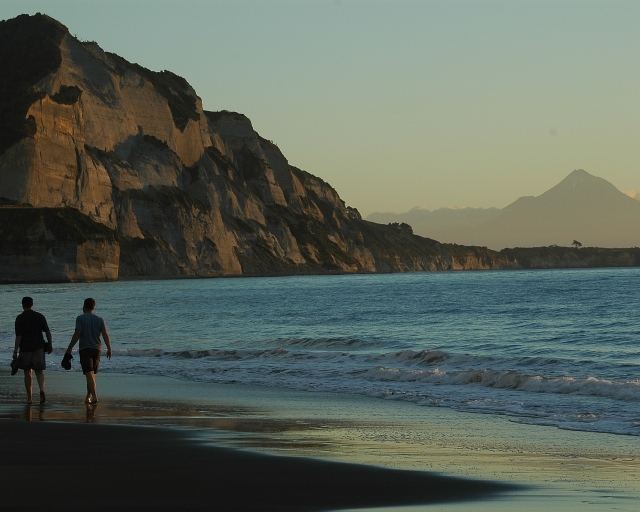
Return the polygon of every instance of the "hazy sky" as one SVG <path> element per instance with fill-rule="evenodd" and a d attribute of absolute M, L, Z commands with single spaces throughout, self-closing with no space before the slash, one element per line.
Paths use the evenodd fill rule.
<path fill-rule="evenodd" d="M 365 214 L 375 211 L 402 211 L 414 206 L 433 208 L 444 206 L 503 206 L 522 195 L 539 194 L 579 167 L 610 180 L 623 191 L 640 190 L 639 144 L 640 140 L 639 1 L 540 0 L 338 1 L 84 0 L 1 0 L 0 18 L 6 19 L 23 12 L 44 12 L 62 21 L 80 39 L 97 41 L 103 48 L 155 70 L 169 69 L 185 77 L 195 88 L 208 110 L 228 109 L 246 113 L 262 136 L 276 142 L 290 162 L 329 181 L 347 202 Z"/>

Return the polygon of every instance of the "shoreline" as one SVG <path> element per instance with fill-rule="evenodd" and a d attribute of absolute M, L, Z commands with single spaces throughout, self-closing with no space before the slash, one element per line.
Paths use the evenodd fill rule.
<path fill-rule="evenodd" d="M 430 477 L 446 475 L 441 483 L 447 487 L 462 478 L 464 482 L 483 482 L 474 501 L 473 510 L 508 510 L 516 507 L 528 511 L 555 509 L 570 511 L 593 510 L 603 510 L 602 504 L 612 504 L 618 510 L 634 510 L 633 503 L 640 498 L 640 442 L 628 436 L 562 431 L 554 428 L 513 423 L 507 419 L 377 399 L 318 392 L 289 392 L 275 389 L 265 390 L 246 385 L 200 384 L 168 378 L 104 373 L 98 378 L 101 401 L 89 417 L 82 403 L 82 375 L 51 372 L 47 374 L 49 403 L 43 407 L 22 405 L 21 379 L 0 376 L 0 391 L 4 395 L 0 411 L 0 425 L 24 424 L 25 418 L 44 426 L 78 427 L 119 428 L 155 427 L 178 434 L 199 447 L 208 445 L 241 453 L 263 456 L 294 457 L 304 472 L 310 468 L 305 461 L 320 461 L 330 464 L 357 464 L 352 470 L 363 478 L 371 476 L 366 468 L 409 470 L 415 478 L 427 471 L 425 482 L 437 482 Z M 397 507 L 411 504 L 394 491 L 393 500 L 334 504 L 325 509 L 368 507 Z M 438 506 L 443 510 L 466 510 L 467 505 L 447 501 Z M 430 495 L 419 495 L 413 503 L 419 511 L 428 502 Z M 403 488 L 405 474 L 387 474 L 398 479 L 396 490 Z M 290 510 L 313 509 L 313 502 L 303 506 L 299 503 Z M 12 457 L 5 457 L 8 471 L 16 460 Z M 334 475 L 332 469 L 326 472 L 326 478 Z M 156 460 L 151 468 L 165 462 Z M 216 464 L 214 456 L 207 464 Z M 116 432 L 112 441 L 119 443 Z"/>
<path fill-rule="evenodd" d="M 409 274 L 422 274 L 506 272 L 581 270 L 585 271 L 615 269 L 635 269 L 640 268 L 640 264 L 625 264 L 616 265 L 564 266 L 534 266 L 530 267 L 522 266 L 497 267 L 493 268 L 471 268 L 467 269 L 455 268 L 436 270 L 381 271 L 371 272 L 348 272 L 338 271 L 289 273 L 231 274 L 201 275 L 146 276 L 130 276 L 114 279 L 78 280 L 56 280 L 14 281 L 0 280 L 0 286 L 60 284 L 81 284 L 154 281 L 174 281 L 208 279 L 232 279 L 255 278 L 312 277 L 349 276 L 363 276 Z M 624 249 L 610 249 L 612 250 L 628 250 Z"/>

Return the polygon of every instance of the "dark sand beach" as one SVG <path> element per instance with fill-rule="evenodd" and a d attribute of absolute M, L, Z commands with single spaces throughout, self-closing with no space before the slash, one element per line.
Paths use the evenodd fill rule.
<path fill-rule="evenodd" d="M 94 510 L 342 510 L 369 509 L 400 510 L 532 510 L 633 510 L 638 496 L 637 439 L 621 436 L 596 435 L 518 424 L 490 417 L 378 400 L 327 394 L 261 390 L 245 386 L 198 384 L 171 379 L 112 374 L 101 374 L 101 403 L 87 409 L 82 403 L 82 375 L 48 372 L 49 398 L 46 405 L 24 406 L 20 378 L 0 377 L 0 439 L 5 510 L 85 510 L 88 502 Z"/>
<path fill-rule="evenodd" d="M 15 510 L 86 510 L 89 502 L 92 510 L 322 510 L 480 499 L 511 488 L 503 484 L 461 479 L 414 471 L 404 471 L 361 465 L 322 461 L 299 457 L 272 456 L 211 446 L 189 438 L 186 433 L 160 428 L 54 423 L 22 423 L 4 420 L 1 424 L 0 444 L 2 455 L 3 485 L 12 490 L 3 496 L 3 507 Z"/>

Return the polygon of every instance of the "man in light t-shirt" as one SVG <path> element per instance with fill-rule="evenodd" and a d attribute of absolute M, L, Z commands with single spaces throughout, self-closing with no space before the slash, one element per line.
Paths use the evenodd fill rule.
<path fill-rule="evenodd" d="M 66 352 L 70 355 L 75 344 L 79 339 L 79 351 L 81 366 L 87 382 L 87 393 L 85 401 L 88 404 L 96 404 L 98 400 L 96 392 L 96 375 L 99 365 L 102 345 L 100 335 L 104 339 L 107 349 L 106 356 L 110 359 L 112 355 L 111 344 L 104 320 L 93 313 L 96 303 L 93 298 L 88 298 L 84 300 L 83 310 L 83 314 L 76 318 L 76 322 L 75 331 Z"/>

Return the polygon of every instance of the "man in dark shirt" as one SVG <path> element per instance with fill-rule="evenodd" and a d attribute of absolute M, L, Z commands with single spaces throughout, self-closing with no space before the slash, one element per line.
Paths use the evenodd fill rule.
<path fill-rule="evenodd" d="M 32 297 L 23 297 L 22 302 L 23 312 L 15 318 L 15 332 L 16 336 L 13 357 L 17 359 L 19 368 L 24 370 L 24 380 L 27 396 L 27 403 L 32 404 L 32 369 L 35 372 L 40 391 L 40 403 L 45 403 L 45 386 L 44 371 L 46 367 L 45 358 L 45 351 L 51 354 L 52 346 L 52 337 L 45 317 L 41 314 L 32 310 L 33 302 Z M 46 335 L 48 343 L 44 342 L 43 331 Z"/>

